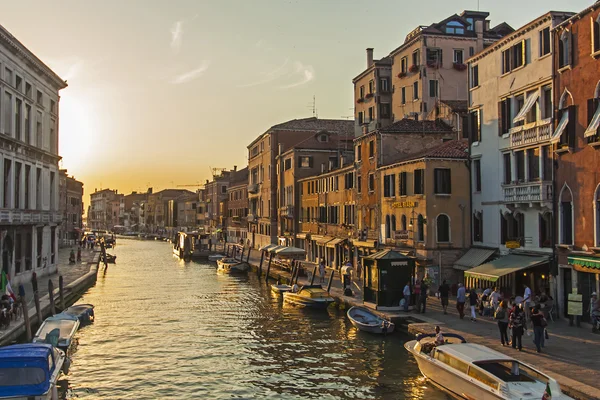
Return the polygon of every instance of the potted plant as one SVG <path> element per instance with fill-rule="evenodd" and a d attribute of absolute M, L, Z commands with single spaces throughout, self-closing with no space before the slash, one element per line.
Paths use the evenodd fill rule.
<path fill-rule="evenodd" d="M 401 72 L 398 74 L 398 78 L 402 78 L 407 76 L 407 73 L 405 72 Z"/>
<path fill-rule="evenodd" d="M 368 93 L 367 95 L 366 93 L 366 98 L 372 98 L 374 94 L 372 93 Z"/>
<path fill-rule="evenodd" d="M 357 98 L 357 103 L 361 103 L 365 100 L 363 98 L 359 98 L 358 100 Z"/>
<path fill-rule="evenodd" d="M 458 71 L 462 71 L 466 70 L 467 66 L 465 64 L 461 63 L 453 63 L 453 68 Z"/>
<path fill-rule="evenodd" d="M 412 64 L 409 70 L 410 72 L 415 73 L 419 71 L 419 65 L 417 65 L 413 64 L 413 66 Z"/>

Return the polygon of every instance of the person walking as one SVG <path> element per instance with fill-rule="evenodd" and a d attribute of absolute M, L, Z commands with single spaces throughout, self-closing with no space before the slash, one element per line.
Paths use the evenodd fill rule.
<path fill-rule="evenodd" d="M 449 301 L 449 294 L 450 288 L 445 279 L 442 283 L 438 290 L 440 294 L 440 297 L 443 310 L 444 314 L 447 314 L 447 309 Z"/>
<path fill-rule="evenodd" d="M 501 297 L 501 294 L 497 287 L 494 287 L 493 291 L 490 295 L 490 302 L 492 306 L 492 307 L 495 311 L 499 306 Z"/>
<path fill-rule="evenodd" d="M 472 288 L 469 293 L 469 301 L 471 313 L 471 320 L 472 322 L 476 322 L 476 308 L 477 304 L 478 296 L 474 289 Z"/>
<path fill-rule="evenodd" d="M 77 262 L 81 262 L 81 247 L 78 247 L 77 252 Z"/>
<path fill-rule="evenodd" d="M 320 284 L 321 283 L 322 285 L 325 281 L 325 266 L 323 261 L 322 258 L 319 264 Z"/>
<path fill-rule="evenodd" d="M 516 306 L 513 311 L 510 315 L 509 324 L 512 330 L 512 347 L 521 351 L 522 351 L 522 338 L 524 331 L 524 314 L 522 310 L 519 306 Z"/>
<path fill-rule="evenodd" d="M 421 284 L 419 280 L 417 279 L 414 286 L 413 287 L 413 292 L 416 308 L 417 313 L 421 313 L 421 304 L 420 300 L 421 290 Z"/>
<path fill-rule="evenodd" d="M 506 301 L 502 301 L 499 305 L 495 311 L 494 317 L 497 321 L 498 327 L 500 332 L 501 342 L 502 346 L 509 345 L 510 342 L 508 336 L 508 332 L 507 334 L 509 320 L 508 309 Z"/>
<path fill-rule="evenodd" d="M 544 330 L 547 325 L 546 321 L 538 306 L 535 306 L 532 313 L 531 318 L 534 334 L 534 343 L 536 346 L 536 352 L 540 353 L 545 344 Z"/>
<path fill-rule="evenodd" d="M 408 309 L 410 300 L 411 289 L 410 291 L 410 282 L 407 282 L 403 290 L 403 295 L 405 303 L 404 304 L 404 311 L 408 313 Z"/>
<path fill-rule="evenodd" d="M 424 278 L 421 283 L 420 298 L 420 308 L 421 308 L 420 312 L 424 314 L 426 311 L 426 303 L 428 295 L 429 287 L 427 283 Z"/>
<path fill-rule="evenodd" d="M 525 328 L 529 324 L 531 316 L 531 308 L 532 292 L 530 288 L 529 288 L 527 284 L 524 284 L 524 292 L 523 301 L 522 301 L 524 309 L 525 315 Z"/>
<path fill-rule="evenodd" d="M 466 290 L 462 283 L 459 283 L 458 286 L 456 301 L 456 307 L 459 314 L 459 318 L 462 319 L 464 318 L 464 308 L 466 300 Z"/>

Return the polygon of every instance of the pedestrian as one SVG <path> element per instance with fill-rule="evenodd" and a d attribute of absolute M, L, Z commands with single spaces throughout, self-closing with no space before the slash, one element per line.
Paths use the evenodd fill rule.
<path fill-rule="evenodd" d="M 78 247 L 77 254 L 77 262 L 81 262 L 81 247 Z"/>
<path fill-rule="evenodd" d="M 512 347 L 521 351 L 522 351 L 522 338 L 524 331 L 524 314 L 520 306 L 516 306 L 510 316 L 509 325 L 512 330 Z"/>
<path fill-rule="evenodd" d="M 600 299 L 597 298 L 597 293 L 593 292 L 591 295 L 590 304 L 589 310 L 592 324 L 592 332 L 597 332 L 600 325 Z"/>
<path fill-rule="evenodd" d="M 342 269 L 343 288 L 345 289 L 346 287 L 351 286 L 351 276 L 352 266 L 348 260 L 346 260 L 346 262 Z"/>
<path fill-rule="evenodd" d="M 494 287 L 493 291 L 490 295 L 490 301 L 493 309 L 495 310 L 499 307 L 501 295 L 500 292 L 497 287 Z"/>
<path fill-rule="evenodd" d="M 458 286 L 456 302 L 457 302 L 456 307 L 458 311 L 460 320 L 464 318 L 464 308 L 466 300 L 466 290 L 463 284 L 459 282 Z"/>
<path fill-rule="evenodd" d="M 438 346 L 444 345 L 445 341 L 445 340 L 441 332 L 441 330 L 439 326 L 436 326 L 435 329 L 436 336 L 435 337 L 435 345 Z"/>
<path fill-rule="evenodd" d="M 449 294 L 450 288 L 448 284 L 447 285 L 446 280 L 443 280 L 442 284 L 439 288 L 438 290 L 440 294 L 440 297 L 443 310 L 444 314 L 447 314 L 447 309 L 449 301 Z"/>
<path fill-rule="evenodd" d="M 358 260 L 357 263 L 357 279 L 360 280 L 362 279 L 362 265 L 360 260 Z"/>
<path fill-rule="evenodd" d="M 547 325 L 547 321 L 545 320 L 544 316 L 540 311 L 539 307 L 536 305 L 533 310 L 531 317 L 533 327 L 534 335 L 534 343 L 536 346 L 536 352 L 540 353 L 545 344 L 544 330 Z"/>
<path fill-rule="evenodd" d="M 321 261 L 319 265 L 320 283 L 322 283 L 322 285 L 325 281 L 325 266 L 323 261 L 321 258 Z"/>
<path fill-rule="evenodd" d="M 478 296 L 475 290 L 476 289 L 471 288 L 469 294 L 469 301 L 471 313 L 471 320 L 472 322 L 476 322 L 476 308 L 477 304 Z"/>
<path fill-rule="evenodd" d="M 426 303 L 428 295 L 429 287 L 426 282 L 424 278 L 421 283 L 420 298 L 421 308 L 420 312 L 425 314 L 426 310 Z"/>
<path fill-rule="evenodd" d="M 405 286 L 403 290 L 404 304 L 404 311 L 407 312 L 408 312 L 409 303 L 410 299 L 411 290 L 410 289 L 410 281 L 408 281 Z"/>
<path fill-rule="evenodd" d="M 417 279 L 414 286 L 413 287 L 413 293 L 415 301 L 416 309 L 417 313 L 421 313 L 421 304 L 420 300 L 421 290 L 421 284 L 419 280 Z"/>
<path fill-rule="evenodd" d="M 509 340 L 507 331 L 508 329 L 508 324 L 509 320 L 508 309 L 506 301 L 502 301 L 496 309 L 494 317 L 497 321 L 498 327 L 500 332 L 501 342 L 502 346 L 509 345 Z"/>
<path fill-rule="evenodd" d="M 525 313 L 525 326 L 526 328 L 530 320 L 531 316 L 531 306 L 532 294 L 531 290 L 528 286 L 527 284 L 523 284 L 524 288 L 523 305 Z"/>

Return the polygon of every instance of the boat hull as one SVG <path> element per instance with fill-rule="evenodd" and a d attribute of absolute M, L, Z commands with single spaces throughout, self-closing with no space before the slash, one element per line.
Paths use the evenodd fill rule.
<path fill-rule="evenodd" d="M 249 269 L 249 265 L 244 262 L 240 262 L 236 264 L 224 263 L 219 260 L 217 263 L 218 268 L 216 269 L 220 272 L 228 274 L 240 274 L 247 273 Z"/>
<path fill-rule="evenodd" d="M 395 329 L 395 325 L 392 323 L 385 329 L 380 325 L 376 325 L 362 324 L 352 319 L 350 319 L 351 324 L 355 327 L 361 331 L 370 333 L 379 334 L 388 334 L 393 333 Z"/>
<path fill-rule="evenodd" d="M 291 291 L 291 288 L 293 288 L 289 285 L 271 285 L 271 291 L 275 293 L 281 294 Z"/>
<path fill-rule="evenodd" d="M 284 292 L 284 302 L 291 304 L 298 307 L 316 309 L 327 309 L 329 305 L 334 302 L 334 298 L 324 298 L 314 299 L 308 298 L 294 293 L 288 292 Z"/>
<path fill-rule="evenodd" d="M 385 334 L 392 333 L 395 329 L 395 324 L 384 319 L 363 308 L 357 307 L 353 307 L 348 311 L 347 315 L 352 325 L 361 331 L 376 334 Z M 369 317 L 370 322 L 362 322 L 358 320 L 358 316 L 365 315 Z M 384 328 L 384 322 L 386 326 Z"/>

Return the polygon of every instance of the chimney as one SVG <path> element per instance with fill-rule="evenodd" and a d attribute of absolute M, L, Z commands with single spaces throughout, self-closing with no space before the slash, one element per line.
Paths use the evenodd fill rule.
<path fill-rule="evenodd" d="M 283 151 L 283 143 L 279 143 L 278 148 L 278 154 L 281 155 L 282 155 Z"/>
<path fill-rule="evenodd" d="M 149 188 L 148 189 L 148 194 L 152 194 L 153 192 L 153 188 L 151 187 Z"/>
<path fill-rule="evenodd" d="M 475 23 L 476 40 L 476 44 L 475 53 L 477 53 L 483 50 L 483 37 L 484 21 L 478 19 Z"/>
<path fill-rule="evenodd" d="M 367 57 L 367 68 L 368 68 L 373 65 L 373 48 L 368 48 L 366 49 Z"/>
<path fill-rule="evenodd" d="M 485 20 L 485 25 L 484 32 L 488 32 L 490 29 L 490 22 L 489 20 Z"/>
<path fill-rule="evenodd" d="M 347 158 L 343 155 L 341 155 L 340 158 L 340 168 L 343 168 L 345 163 L 345 158 Z"/>
<path fill-rule="evenodd" d="M 237 165 L 234 165 L 233 167 L 233 171 L 236 172 L 237 170 Z"/>
<path fill-rule="evenodd" d="M 209 180 L 207 178 L 206 180 L 206 184 L 209 184 Z"/>

